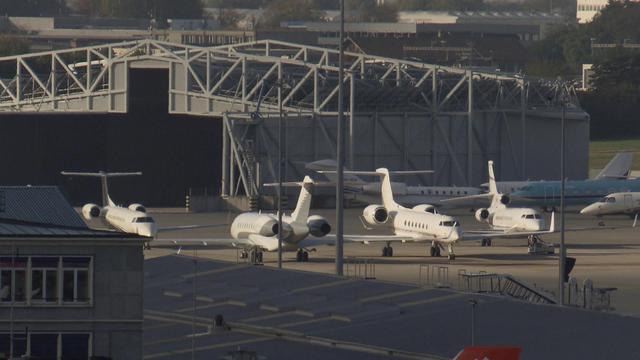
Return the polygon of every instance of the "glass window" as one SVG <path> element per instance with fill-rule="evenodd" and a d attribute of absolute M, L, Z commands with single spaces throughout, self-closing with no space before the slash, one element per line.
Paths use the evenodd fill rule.
<path fill-rule="evenodd" d="M 90 258 L 80 257 L 65 257 L 63 260 L 63 302 L 89 302 L 89 268 Z"/>
<path fill-rule="evenodd" d="M 88 359 L 89 349 L 89 334 L 61 334 L 61 345 L 62 347 L 61 352 L 62 356 L 62 360 L 84 360 Z"/>
<path fill-rule="evenodd" d="M 30 334 L 30 352 L 32 358 L 39 359 L 56 360 L 57 356 L 57 334 Z"/>
<path fill-rule="evenodd" d="M 4 302 L 11 302 L 12 300 L 18 302 L 26 302 L 26 271 L 28 258 L 17 258 L 5 257 L 0 259 L 0 299 Z"/>
<path fill-rule="evenodd" d="M 613 197 L 608 197 L 607 199 L 606 197 L 606 202 L 609 203 L 615 203 L 616 201 L 617 200 Z"/>
<path fill-rule="evenodd" d="M 58 257 L 43 257 L 41 258 L 35 257 L 31 259 L 31 299 L 35 301 L 52 302 L 57 302 L 58 297 L 57 282 L 57 270 L 59 259 Z"/>
<path fill-rule="evenodd" d="M 137 217 L 139 218 L 134 218 L 134 221 L 132 222 L 139 223 L 154 223 L 154 221 L 152 217 Z"/>

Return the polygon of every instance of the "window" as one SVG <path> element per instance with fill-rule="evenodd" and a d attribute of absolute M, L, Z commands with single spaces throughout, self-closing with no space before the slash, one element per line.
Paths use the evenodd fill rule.
<path fill-rule="evenodd" d="M 152 217 L 137 217 L 139 218 L 134 218 L 134 223 L 154 223 L 154 221 Z"/>
<path fill-rule="evenodd" d="M 63 360 L 83 360 L 88 358 L 89 352 L 89 334 L 61 334 L 61 352 Z"/>
<path fill-rule="evenodd" d="M 89 286 L 88 282 L 89 265 L 90 259 L 82 257 L 65 257 L 63 260 L 63 302 L 89 302 Z"/>
<path fill-rule="evenodd" d="M 59 258 L 47 257 L 41 258 L 31 258 L 31 300 L 35 302 L 52 302 L 54 303 L 58 301 L 57 290 L 57 275 L 59 262 Z"/>
<path fill-rule="evenodd" d="M 9 257 L 0 258 L 0 298 L 2 302 L 24 302 L 26 299 L 26 280 L 27 258 Z"/>
<path fill-rule="evenodd" d="M 442 221 L 441 223 L 440 221 L 440 226 L 449 227 L 457 227 L 458 225 L 457 221 Z"/>
<path fill-rule="evenodd" d="M 37 359 L 54 360 L 58 359 L 65 360 L 86 360 L 90 358 L 91 338 L 90 333 L 39 333 L 35 332 L 31 333 L 22 331 L 13 332 L 13 358 L 22 358 L 25 354 L 30 358 Z M 0 359 L 10 358 L 10 333 L 0 333 Z"/>
<path fill-rule="evenodd" d="M 606 200 L 607 203 L 615 203 L 616 201 L 617 200 L 613 197 L 607 197 Z"/>
<path fill-rule="evenodd" d="M 0 306 L 8 306 L 12 301 L 29 305 L 66 304 L 85 304 L 91 302 L 91 257 L 64 257 L 34 256 L 20 258 L 0 257 Z"/>

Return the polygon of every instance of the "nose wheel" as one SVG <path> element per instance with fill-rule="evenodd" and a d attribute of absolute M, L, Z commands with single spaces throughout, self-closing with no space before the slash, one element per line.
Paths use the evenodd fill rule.
<path fill-rule="evenodd" d="M 387 243 L 387 244 L 382 250 L 382 257 L 392 257 L 393 255 L 393 249 L 390 244 L 391 243 Z"/>
<path fill-rule="evenodd" d="M 483 247 L 488 246 L 488 247 L 492 246 L 492 239 L 488 238 L 484 239 L 482 239 L 481 242 L 481 246 Z"/>
<path fill-rule="evenodd" d="M 308 262 L 309 258 L 309 253 L 306 251 L 302 249 L 298 249 L 297 253 L 296 254 L 296 262 Z"/>

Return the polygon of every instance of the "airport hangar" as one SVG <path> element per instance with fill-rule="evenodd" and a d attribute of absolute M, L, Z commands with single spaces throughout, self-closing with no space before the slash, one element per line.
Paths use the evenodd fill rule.
<path fill-rule="evenodd" d="M 14 171 L 0 175 L 3 182 L 60 184 L 59 169 L 83 170 L 143 170 L 145 177 L 114 189 L 117 198 L 144 197 L 134 199 L 153 206 L 182 205 L 186 189 L 204 181 L 223 197 L 258 197 L 269 192 L 261 184 L 277 181 L 279 111 L 281 107 L 285 125 L 285 179 L 292 182 L 302 178 L 306 161 L 335 157 L 338 81 L 338 52 L 330 49 L 269 40 L 212 47 L 196 47 L 151 40 L 142 40 L 0 58 L 0 99 L 3 164 Z M 346 52 L 344 76 L 347 165 L 361 171 L 383 166 L 399 170 L 434 169 L 435 175 L 423 175 L 407 181 L 438 185 L 477 185 L 486 181 L 486 160 L 496 160 L 498 177 L 503 180 L 559 178 L 560 129 L 562 109 L 566 109 L 567 177 L 576 179 L 588 177 L 589 116 L 580 107 L 570 83 L 477 69 L 456 68 Z M 80 203 L 88 196 L 72 189 L 71 202 Z M 83 189 L 97 197 L 97 184 L 89 183 Z"/>

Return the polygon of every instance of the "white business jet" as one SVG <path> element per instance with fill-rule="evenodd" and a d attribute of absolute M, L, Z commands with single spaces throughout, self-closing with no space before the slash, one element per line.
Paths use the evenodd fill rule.
<path fill-rule="evenodd" d="M 379 168 L 375 172 L 357 171 L 344 171 L 349 175 L 373 175 L 381 177 L 380 188 L 382 199 L 382 204 L 373 204 L 366 207 L 363 211 L 362 220 L 370 230 L 383 227 L 389 228 L 395 234 L 370 236 L 364 235 L 345 235 L 346 240 L 364 242 L 362 243 L 381 242 L 386 243 L 381 256 L 393 256 L 392 242 L 431 242 L 431 256 L 439 256 L 441 246 L 448 245 L 449 259 L 454 259 L 453 244 L 462 237 L 462 232 L 457 220 L 453 217 L 439 214 L 433 205 L 417 205 L 412 208 L 406 208 L 395 202 L 388 168 Z M 319 171 L 323 173 L 334 173 L 329 171 Z M 416 171 L 411 173 L 420 173 Z"/>
<path fill-rule="evenodd" d="M 483 233 L 488 236 L 480 241 L 482 246 L 491 246 L 491 238 L 504 234 L 525 233 L 531 233 L 528 237 L 530 243 L 540 241 L 539 233 L 545 233 L 545 221 L 541 214 L 535 209 L 523 207 L 509 207 L 510 200 L 509 196 L 499 192 L 497 187 L 493 165 L 493 161 L 488 161 L 489 185 L 489 193 L 474 195 L 455 199 L 445 200 L 443 202 L 449 202 L 464 201 L 472 199 L 488 199 L 490 202 L 490 207 L 477 209 L 475 213 L 476 220 L 489 225 L 491 231 L 482 231 L 477 233 Z M 474 234 L 474 231 L 469 231 L 468 234 Z"/>
<path fill-rule="evenodd" d="M 122 172 L 114 173 L 101 171 L 96 173 L 82 172 L 72 172 L 62 171 L 61 174 L 67 176 L 90 177 L 97 177 L 101 179 L 102 193 L 102 206 L 92 203 L 85 204 L 82 208 L 82 215 L 86 220 L 90 220 L 98 218 L 104 220 L 107 226 L 126 233 L 138 235 L 151 238 L 155 238 L 158 232 L 204 227 L 219 226 L 217 225 L 188 225 L 172 227 L 158 227 L 153 219 L 147 212 L 146 208 L 142 205 L 138 203 L 134 203 L 126 207 L 116 205 L 109 196 L 108 183 L 108 178 L 114 177 L 135 176 L 141 176 L 142 172 Z"/>
<path fill-rule="evenodd" d="M 586 215 L 596 216 L 600 218 L 605 215 L 629 215 L 635 218 L 633 227 L 636 226 L 638 215 L 640 212 L 640 192 L 624 192 L 620 193 L 613 193 L 604 197 L 600 200 L 587 206 L 580 211 L 581 214 Z"/>

